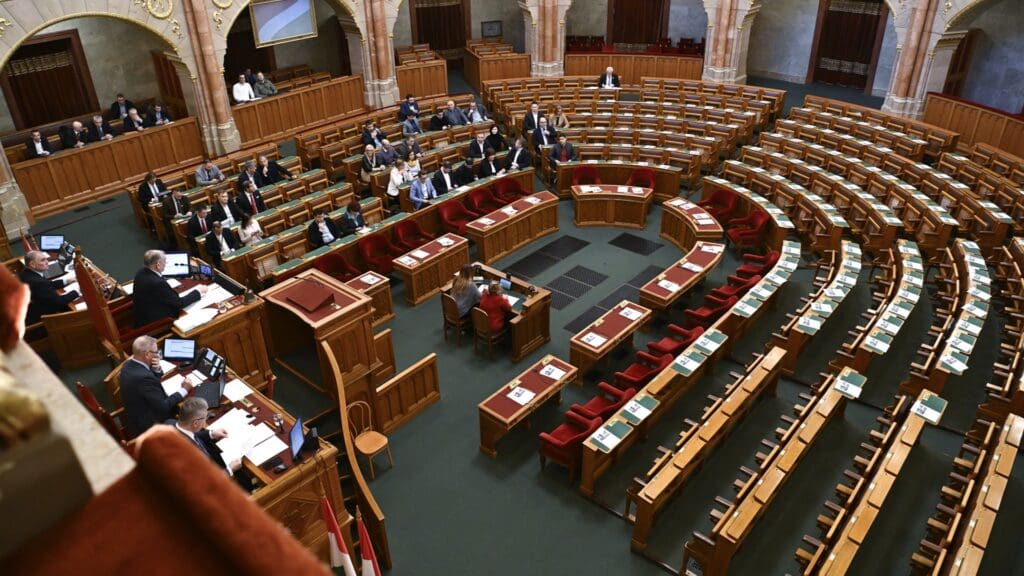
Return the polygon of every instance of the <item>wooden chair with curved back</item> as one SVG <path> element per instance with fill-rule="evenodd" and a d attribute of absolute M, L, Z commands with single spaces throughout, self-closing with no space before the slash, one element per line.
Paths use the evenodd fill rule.
<path fill-rule="evenodd" d="M 442 293 L 441 299 L 443 318 L 443 329 L 445 341 L 447 341 L 448 328 L 455 328 L 456 344 L 461 345 L 461 335 L 470 322 L 460 316 L 457 303 L 450 294 Z"/>
<path fill-rule="evenodd" d="M 394 464 L 387 437 L 373 429 L 372 413 L 368 403 L 364 401 L 357 401 L 349 404 L 347 408 L 349 424 L 352 430 L 354 448 L 362 455 L 367 458 L 369 464 L 371 481 L 375 476 L 373 459 L 382 452 L 386 452 L 391 466 Z"/>
<path fill-rule="evenodd" d="M 474 307 L 471 312 L 471 316 L 474 333 L 474 351 L 476 351 L 478 342 L 483 341 L 487 343 L 489 357 L 493 358 L 493 347 L 502 340 L 507 332 L 507 325 L 503 326 L 501 330 L 494 332 L 491 329 L 488 314 L 482 309 L 478 307 Z"/>
<path fill-rule="evenodd" d="M 123 412 L 123 408 L 118 408 L 111 412 L 107 412 L 99 403 L 92 391 L 80 381 L 76 381 L 75 385 L 79 396 L 83 404 L 92 415 L 104 428 L 122 447 L 126 447 L 128 442 L 128 438 L 127 434 L 118 421 Z"/>

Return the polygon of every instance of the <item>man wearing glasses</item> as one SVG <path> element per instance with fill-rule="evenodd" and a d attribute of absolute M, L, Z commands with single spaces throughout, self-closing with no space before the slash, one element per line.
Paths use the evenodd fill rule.
<path fill-rule="evenodd" d="M 156 340 L 150 336 L 144 335 L 135 339 L 132 346 L 132 356 L 123 366 L 120 372 L 119 380 L 128 436 L 134 438 L 155 424 L 163 423 L 173 417 L 177 406 L 188 394 L 192 389 L 192 385 L 183 380 L 180 388 L 170 395 L 166 394 L 161 385 L 160 355 Z"/>
<path fill-rule="evenodd" d="M 241 459 L 236 459 L 229 462 L 223 462 L 219 450 L 214 443 L 228 436 L 227 431 L 219 429 L 211 430 L 207 429 L 208 405 L 204 399 L 196 397 L 190 397 L 181 402 L 177 419 L 167 422 L 172 425 L 204 454 L 219 466 L 226 466 L 228 473 L 232 475 L 240 469 L 242 465 Z"/>

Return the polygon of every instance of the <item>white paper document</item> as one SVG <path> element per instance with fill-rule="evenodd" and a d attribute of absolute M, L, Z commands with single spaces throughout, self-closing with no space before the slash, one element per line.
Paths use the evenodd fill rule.
<path fill-rule="evenodd" d="M 268 460 L 279 454 L 289 448 L 284 442 L 275 436 L 273 436 L 250 449 L 246 452 L 245 456 L 257 466 L 261 465 Z"/>
<path fill-rule="evenodd" d="M 668 280 L 660 280 L 657 285 L 668 292 L 673 293 L 679 290 L 680 286 L 677 284 Z"/>
<path fill-rule="evenodd" d="M 452 245 L 456 242 L 452 239 L 445 236 L 443 237 L 439 238 L 438 237 L 437 242 L 441 245 L 447 247 Z"/>
<path fill-rule="evenodd" d="M 178 280 L 171 278 L 170 278 L 166 280 L 169 286 L 173 289 L 174 289 L 178 288 L 181 284 Z"/>
<path fill-rule="evenodd" d="M 359 278 L 364 283 L 370 285 L 374 285 L 380 281 L 380 278 L 372 274 L 367 274 Z"/>
<path fill-rule="evenodd" d="M 540 370 L 540 375 L 554 380 L 558 380 L 563 377 L 566 373 L 565 371 L 552 364 L 548 364 Z"/>
<path fill-rule="evenodd" d="M 411 252 L 411 256 L 421 260 L 429 257 L 430 255 L 429 253 L 423 250 L 418 249 Z"/>
<path fill-rule="evenodd" d="M 185 378 L 179 374 L 174 375 L 161 381 L 161 385 L 166 395 L 169 396 L 175 393 L 181 388 Z"/>
<path fill-rule="evenodd" d="M 625 411 L 631 414 L 639 420 L 642 421 L 651 413 L 651 411 L 634 400 L 630 400 L 625 406 Z"/>
<path fill-rule="evenodd" d="M 406 255 L 404 255 L 396 259 L 398 262 L 404 265 L 409 266 L 414 266 L 419 263 L 413 258 Z"/>
<path fill-rule="evenodd" d="M 527 197 L 522 199 L 524 200 L 524 201 L 531 204 L 537 204 L 541 201 L 539 198 L 533 197 Z"/>
<path fill-rule="evenodd" d="M 623 307 L 619 312 L 620 315 L 632 321 L 634 321 L 642 317 L 643 313 L 633 308 L 629 307 Z"/>
<path fill-rule="evenodd" d="M 696 273 L 700 273 L 704 270 L 702 267 L 694 263 L 688 261 L 681 264 L 681 267 L 692 272 Z"/>
<path fill-rule="evenodd" d="M 218 313 L 218 309 L 208 309 L 204 308 L 189 312 L 184 316 L 176 320 L 174 324 L 179 330 L 186 333 L 191 331 L 197 327 L 211 321 Z"/>
<path fill-rule="evenodd" d="M 250 387 L 237 378 L 226 383 L 222 394 L 231 402 L 235 402 L 253 393 Z"/>
<path fill-rule="evenodd" d="M 494 222 L 495 221 L 489 218 L 483 217 L 477 220 L 477 222 L 481 224 L 481 225 L 488 226 L 493 224 Z"/>
<path fill-rule="evenodd" d="M 523 387 L 517 387 L 508 392 L 507 397 L 520 405 L 527 405 L 536 395 L 535 393 Z"/>
<path fill-rule="evenodd" d="M 603 446 L 609 451 L 613 450 L 620 442 L 621 438 L 618 437 L 605 428 L 601 428 L 595 432 L 592 438 L 594 441 Z"/>
<path fill-rule="evenodd" d="M 580 339 L 585 343 L 591 346 L 596 348 L 607 342 L 607 338 L 593 332 L 589 332 Z"/>

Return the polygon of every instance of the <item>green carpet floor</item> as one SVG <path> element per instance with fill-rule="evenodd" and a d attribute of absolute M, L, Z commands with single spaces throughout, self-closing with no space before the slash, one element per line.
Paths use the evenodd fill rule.
<path fill-rule="evenodd" d="M 545 405 L 531 419 L 532 428 L 515 430 L 499 442 L 497 459 L 479 452 L 477 404 L 545 353 L 568 359 L 569 332 L 562 327 L 649 266 L 665 267 L 681 255 L 669 244 L 644 257 L 608 244 L 623 229 L 574 227 L 571 201 L 559 205 L 560 233 L 541 239 L 496 263 L 500 269 L 559 236 L 571 235 L 590 244 L 532 279 L 542 285 L 580 264 L 609 277 L 551 317 L 551 342 L 523 361 L 513 365 L 506 351 L 490 360 L 485 352 L 473 353 L 471 339 L 464 338 L 461 346 L 442 340 L 440 306 L 437 297 L 415 308 L 406 305 L 400 280 L 392 279 L 396 319 L 390 322 L 399 371 L 432 352 L 438 355 L 442 400 L 393 433 L 390 439 L 396 467 L 388 469 L 385 457 L 379 458 L 372 490 L 385 513 L 396 575 L 451 575 L 649 575 L 666 573 L 660 562 L 677 571 L 682 561 L 682 546 L 695 529 L 707 532 L 712 525 L 708 515 L 714 496 L 732 497 L 731 485 L 741 464 L 752 468 L 760 439 L 772 439 L 781 415 L 789 413 L 808 383 L 813 383 L 871 302 L 866 267 L 858 285 L 801 356 L 795 379 L 781 379 L 775 395 L 761 399 L 675 500 L 663 509 L 651 535 L 646 558 L 630 552 L 631 526 L 621 519 L 625 490 L 634 476 L 642 476 L 657 454 L 656 446 L 673 444 L 686 418 L 699 419 L 708 394 L 719 393 L 731 379 L 729 372 L 750 361 L 812 290 L 812 270 L 801 267 L 778 295 L 777 302 L 736 345 L 732 354 L 692 388 L 653 429 L 649 440 L 634 447 L 599 481 L 594 501 L 582 497 L 563 469 L 553 465 L 542 471 L 537 458 L 537 433 L 555 427 L 570 404 L 593 396 L 598 379 L 610 379 L 631 361 L 631 351 L 619 351 L 607 367 L 587 376 L 582 388 L 567 388 L 561 406 Z M 818 535 L 814 521 L 876 419 L 905 376 L 932 317 L 929 300 L 924 297 L 885 358 L 872 364 L 862 400 L 849 403 L 844 416 L 830 423 L 733 561 L 732 573 L 747 575 L 798 573 L 793 554 L 804 534 Z M 996 358 L 1002 317 L 991 313 L 966 375 L 948 382 L 944 396 L 951 402 L 941 427 L 927 427 L 859 555 L 851 574 L 880 575 L 909 573 L 909 556 L 916 550 L 962 438 L 959 433 L 970 425 Z M 103 269 L 124 281 L 133 276 L 152 241 L 137 227 L 125 197 L 47 219 L 33 227 L 33 233 L 59 228 Z M 1023 538 L 1013 527 L 1024 503 L 1024 465 L 1019 458 L 981 572 L 996 575 L 1024 573 Z M 330 401 L 278 368 L 277 399 L 294 415 L 307 417 L 327 406 Z M 682 322 L 682 308 L 698 304 L 706 291 L 722 284 L 738 263 L 729 253 L 703 286 L 681 301 L 667 318 L 657 318 L 651 331 L 637 335 L 636 347 L 662 335 L 666 321 Z M 103 365 L 59 374 L 69 386 L 80 379 L 103 396 L 101 381 L 108 369 Z M 640 236 L 659 243 L 660 208 L 654 207 Z M 799 102 L 810 87 L 786 85 L 791 101 Z M 449 81 L 452 93 L 469 89 L 456 72 Z"/>

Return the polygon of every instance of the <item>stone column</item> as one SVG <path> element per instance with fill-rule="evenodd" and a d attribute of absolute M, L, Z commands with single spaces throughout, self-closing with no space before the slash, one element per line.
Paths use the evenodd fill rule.
<path fill-rule="evenodd" d="M 364 71 L 369 73 L 364 75 L 366 99 L 369 106 L 375 108 L 390 106 L 398 102 L 400 98 L 395 74 L 393 36 L 389 31 L 393 28 L 396 12 L 386 9 L 386 0 L 366 0 L 364 4 L 366 27 L 371 42 L 367 42 L 369 66 L 364 66 Z"/>
<path fill-rule="evenodd" d="M 564 74 L 565 34 L 566 30 L 565 17 L 572 0 L 520 0 L 519 4 L 524 12 L 524 17 L 530 24 L 526 26 L 526 51 L 531 54 L 531 75 L 538 77 L 556 77 Z"/>
<path fill-rule="evenodd" d="M 198 90 L 196 99 L 201 132 L 208 155 L 217 156 L 238 150 L 242 143 L 232 115 L 222 68 L 215 55 L 214 44 L 205 3 L 201 0 L 184 0 L 183 4 L 189 36 L 196 61 L 196 78 L 191 82 Z"/>
<path fill-rule="evenodd" d="M 928 52 L 926 66 L 924 72 L 924 81 L 920 83 L 918 91 L 923 104 L 928 92 L 942 92 L 944 88 L 955 51 L 967 33 L 967 30 L 945 32 L 938 38 L 933 49 Z"/>
<path fill-rule="evenodd" d="M 369 75 L 368 66 L 369 58 L 367 45 L 358 26 L 350 16 L 339 14 L 337 17 L 345 36 L 348 49 L 351 71 L 351 75 L 361 75 L 365 82 Z"/>
<path fill-rule="evenodd" d="M 903 37 L 905 41 L 902 46 L 897 47 L 898 52 L 893 79 L 882 108 L 886 112 L 913 118 L 920 117 L 923 110 L 924 99 L 920 88 L 925 85 L 927 70 L 930 60 L 928 47 L 933 44 L 932 28 L 938 0 L 917 0 L 908 19 L 908 24 Z"/>
<path fill-rule="evenodd" d="M 8 240 L 13 241 L 18 238 L 21 229 L 27 230 L 34 221 L 29 209 L 27 201 L 14 177 L 9 163 L 1 145 L 0 148 L 0 230 Z"/>
<path fill-rule="evenodd" d="M 755 1 L 746 2 L 739 0 L 719 0 L 717 6 L 709 9 L 709 20 L 704 70 L 702 78 L 710 81 L 734 83 L 744 83 L 746 79 L 746 65 L 751 29 L 754 19 L 760 8 L 760 3 Z"/>

